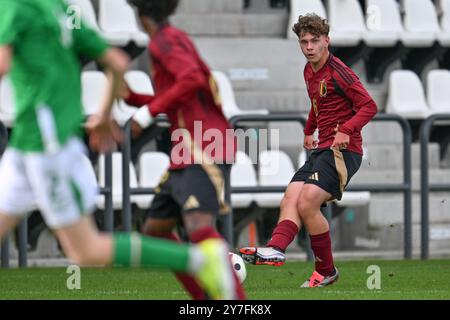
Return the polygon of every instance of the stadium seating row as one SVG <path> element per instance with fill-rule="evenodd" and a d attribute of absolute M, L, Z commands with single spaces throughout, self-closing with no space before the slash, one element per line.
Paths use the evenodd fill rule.
<path fill-rule="evenodd" d="M 101 71 L 86 71 L 82 73 L 81 81 L 82 83 L 82 101 L 85 115 L 88 116 L 93 114 L 100 105 L 103 91 L 105 89 L 107 81 L 106 76 Z M 261 109 L 257 110 L 242 110 L 237 106 L 232 86 L 228 77 L 223 73 L 219 71 L 213 71 L 213 75 L 216 80 L 221 94 L 223 110 L 227 119 L 240 114 L 269 114 L 268 110 Z M 0 120 L 9 128 L 13 127 L 14 115 L 13 89 L 7 76 L 0 81 Z M 135 70 L 126 72 L 125 78 L 133 91 L 143 94 L 154 95 L 154 90 L 150 78 L 145 72 Z M 123 125 L 133 116 L 137 108 L 127 105 L 124 101 L 120 100 L 115 103 L 113 110 L 113 116 L 119 125 Z"/>
<path fill-rule="evenodd" d="M 286 186 L 296 171 L 288 155 L 282 151 L 276 150 L 262 151 L 259 157 L 258 174 L 250 157 L 243 152 L 238 151 L 235 164 L 233 164 L 231 172 L 231 187 Z M 134 167 L 130 162 L 130 188 L 155 188 L 169 165 L 169 158 L 165 153 L 157 152 L 145 152 L 140 156 L 138 165 L 139 173 L 138 175 Z M 249 208 L 254 201 L 260 208 L 278 208 L 284 193 L 242 193 L 240 194 L 232 194 L 232 204 L 234 208 Z M 112 154 L 113 174 L 113 208 L 117 210 L 122 209 L 122 154 L 117 152 Z M 370 192 L 345 192 L 342 201 L 337 204 L 343 206 L 360 206 L 368 203 L 370 199 Z M 131 202 L 136 204 L 141 209 L 148 208 L 154 196 L 150 195 L 131 195 Z M 105 180 L 104 171 L 104 156 L 99 158 L 98 179 L 99 186 L 104 187 Z M 98 208 L 104 209 L 104 196 L 99 194 L 97 204 Z M 96 179 L 93 169 L 91 178 Z"/>
<path fill-rule="evenodd" d="M 426 94 L 420 78 L 414 72 L 406 70 L 397 70 L 390 73 L 388 100 L 386 110 L 389 113 L 394 113 L 408 119 L 424 119 L 433 114 L 440 113 L 450 113 L 450 91 L 446 88 L 450 88 L 450 70 L 432 70 L 427 74 L 426 89 Z"/>
<path fill-rule="evenodd" d="M 330 35 L 333 45 L 346 47 L 355 46 L 361 41 L 372 47 L 393 47 L 399 40 L 405 47 L 430 47 L 436 42 L 445 47 L 450 46 L 450 0 L 440 0 L 440 8 L 442 15 L 439 22 L 436 8 L 431 0 L 403 0 L 399 3 L 395 0 L 366 0 L 366 8 L 362 8 L 358 0 L 325 0 L 326 5 L 320 0 L 291 0 L 291 10 L 288 31 L 288 38 L 295 38 L 295 34 L 289 29 L 297 20 L 299 15 L 307 13 L 314 12 L 328 19 L 331 27 Z"/>
<path fill-rule="evenodd" d="M 320 0 L 291 0 L 290 9 L 290 17 L 287 34 L 289 38 L 296 38 L 290 29 L 300 14 L 314 12 L 329 19 L 332 30 L 331 35 L 333 45 L 347 47 L 357 45 L 361 40 L 371 47 L 393 47 L 398 40 L 408 47 L 431 47 L 436 40 L 443 46 L 450 46 L 450 0 L 439 0 L 442 16 L 439 22 L 437 11 L 431 0 L 402 0 L 401 5 L 395 0 L 366 0 L 366 8 L 361 8 L 359 0 L 326 0 L 325 4 Z M 131 42 L 143 47 L 147 46 L 148 36 L 140 30 L 133 11 L 125 0 L 117 0 L 113 1 L 103 0 L 98 0 L 98 20 L 93 6 L 90 0 L 69 0 L 73 4 L 80 7 L 82 15 L 87 23 L 97 30 L 113 45 L 124 46 Z M 402 13 L 404 13 L 403 22 Z"/>
<path fill-rule="evenodd" d="M 78 6 L 84 19 L 91 27 L 100 32 L 109 43 L 116 46 L 125 46 L 132 42 L 133 42 L 140 47 L 146 47 L 150 38 L 145 33 L 140 30 L 134 13 L 131 7 L 127 4 L 126 0 L 116 0 L 112 1 L 108 0 L 99 0 L 98 20 L 97 20 L 94 8 L 90 0 L 69 0 L 69 3 Z"/>
<path fill-rule="evenodd" d="M 397 70 L 390 73 L 388 99 L 386 112 L 398 114 L 408 119 L 425 119 L 433 113 L 450 112 L 450 92 L 441 88 L 450 88 L 450 70 L 431 70 L 427 75 L 425 91 L 420 79 L 414 72 L 406 70 Z M 102 72 L 94 71 L 85 71 L 82 75 L 82 88 L 83 92 L 82 99 L 85 115 L 92 115 L 100 104 L 101 94 L 105 87 L 107 79 Z M 229 119 L 234 116 L 242 114 L 269 114 L 268 110 L 242 110 L 237 106 L 232 86 L 229 79 L 224 73 L 217 71 L 212 72 L 217 81 L 222 98 L 222 102 L 225 116 Z M 8 127 L 12 127 L 14 119 L 13 104 L 13 92 L 9 81 L 7 76 L 0 81 L 0 120 Z M 150 79 L 147 74 L 141 71 L 128 71 L 125 77 L 130 86 L 134 91 L 144 94 L 153 94 L 153 89 Z M 136 108 L 128 105 L 123 101 L 119 101 L 114 105 L 113 115 L 119 125 L 124 125 L 129 118 L 136 112 Z"/>

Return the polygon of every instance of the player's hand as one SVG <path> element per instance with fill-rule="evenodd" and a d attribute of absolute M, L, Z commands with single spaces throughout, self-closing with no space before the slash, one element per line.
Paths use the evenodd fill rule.
<path fill-rule="evenodd" d="M 109 116 L 105 116 L 100 114 L 96 114 L 89 117 L 89 118 L 86 124 L 86 129 L 89 134 L 89 143 L 91 148 L 96 151 L 103 153 L 111 151 L 114 147 L 116 142 L 121 143 L 123 139 L 123 133 L 121 129 L 116 122 L 112 120 Z"/>
<path fill-rule="evenodd" d="M 139 137 L 144 129 L 149 127 L 154 121 L 153 117 L 151 114 L 148 106 L 144 106 L 140 108 L 136 112 L 131 119 L 131 127 L 132 137 L 135 139 Z"/>
<path fill-rule="evenodd" d="M 305 149 L 309 150 L 316 149 L 318 145 L 318 141 L 314 139 L 314 136 L 312 135 L 306 135 L 304 138 L 304 143 L 303 145 Z"/>
<path fill-rule="evenodd" d="M 140 137 L 143 131 L 143 129 L 140 124 L 136 122 L 136 121 L 132 119 L 131 122 L 131 134 L 133 139 L 136 139 Z"/>
<path fill-rule="evenodd" d="M 130 97 L 131 91 L 125 79 L 122 79 L 120 82 L 118 94 L 118 97 L 124 100 L 126 100 Z"/>
<path fill-rule="evenodd" d="M 346 134 L 338 131 L 335 136 L 332 146 L 332 148 L 336 148 L 340 150 L 347 149 L 348 146 L 350 142 L 350 138 L 349 135 Z"/>

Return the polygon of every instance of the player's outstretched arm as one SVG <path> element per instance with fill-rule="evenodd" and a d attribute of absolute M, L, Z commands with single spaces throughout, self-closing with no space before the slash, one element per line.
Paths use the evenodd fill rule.
<path fill-rule="evenodd" d="M 3 45 L 5 46 L 0 46 L 0 78 L 4 75 L 8 73 L 11 67 L 12 53 L 12 48 L 7 45 Z"/>
<path fill-rule="evenodd" d="M 123 76 L 128 67 L 129 59 L 127 55 L 118 49 L 110 48 L 97 60 L 104 66 L 108 81 L 107 87 L 98 113 L 90 117 L 86 125 L 86 128 L 90 135 L 90 147 L 100 152 L 106 152 L 111 150 L 114 146 L 115 142 L 120 142 L 122 139 L 122 133 L 120 128 L 112 121 L 111 114 L 111 110 L 114 102 L 119 93 Z"/>
<path fill-rule="evenodd" d="M 108 82 L 107 89 L 103 98 L 102 103 L 100 110 L 101 114 L 109 117 L 113 104 L 115 99 L 120 96 L 120 91 L 122 87 L 123 76 L 127 69 L 129 64 L 129 58 L 122 50 L 114 48 L 109 48 L 97 61 L 106 69 L 106 73 L 108 78 Z"/>

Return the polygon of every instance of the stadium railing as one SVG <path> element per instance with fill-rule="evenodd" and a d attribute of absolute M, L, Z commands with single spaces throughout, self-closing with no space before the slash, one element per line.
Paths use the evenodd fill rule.
<path fill-rule="evenodd" d="M 349 187 L 348 191 L 395 192 L 404 192 L 404 256 L 407 260 L 412 256 L 412 223 L 411 214 L 412 210 L 411 155 L 411 149 L 412 135 L 409 123 L 400 116 L 392 114 L 378 114 L 373 121 L 393 121 L 399 123 L 403 133 L 403 140 L 404 178 L 402 184 L 361 184 Z M 132 194 L 154 194 L 153 188 L 130 188 L 129 165 L 123 165 L 123 200 L 122 221 L 124 231 L 131 231 L 132 225 L 132 211 L 130 198 Z M 300 114 L 270 114 L 268 115 L 242 115 L 233 117 L 230 121 L 233 128 L 240 122 L 269 122 L 274 121 L 299 122 L 304 126 L 307 120 Z M 113 231 L 112 188 L 112 161 L 110 153 L 106 158 L 105 170 L 107 171 L 105 177 L 105 187 L 100 190 L 105 196 L 105 221 L 104 230 Z M 227 201 L 231 202 L 231 193 L 253 193 L 284 192 L 285 187 L 230 187 L 230 174 L 225 178 L 225 196 Z M 19 266 L 26 267 L 26 254 L 27 250 L 26 231 L 26 218 L 20 227 L 19 236 Z M 231 210 L 229 214 L 222 216 L 222 233 L 227 241 L 231 244 L 233 243 L 233 215 Z M 124 163 L 129 163 L 131 158 L 131 132 L 130 121 L 124 127 L 124 143 L 122 149 Z M 9 267 L 9 241 L 6 237 L 2 244 L 2 267 Z M 164 126 L 168 119 L 159 116 L 155 124 L 154 134 L 157 135 L 160 131 L 158 126 Z M 308 252 L 308 259 L 313 258 Z M 325 212 L 328 217 L 331 213 Z"/>
<path fill-rule="evenodd" d="M 432 184 L 429 182 L 428 149 L 432 128 L 440 121 L 444 121 L 446 122 L 440 125 L 450 126 L 449 122 L 450 118 L 450 113 L 444 113 L 440 114 L 436 114 L 429 117 L 422 123 L 420 130 L 420 163 L 421 181 L 420 179 L 421 187 L 421 259 L 429 259 L 429 191 L 450 191 L 450 184 Z"/>
<path fill-rule="evenodd" d="M 122 146 L 122 159 L 123 163 L 122 168 L 123 197 L 122 202 L 123 207 L 122 210 L 122 224 L 124 232 L 131 231 L 132 227 L 132 212 L 131 195 L 143 195 L 154 194 L 154 188 L 145 188 L 141 187 L 133 188 L 130 187 L 130 174 L 129 165 L 124 165 L 130 163 L 131 159 L 131 120 L 128 120 L 124 127 L 124 134 Z M 158 116 L 151 128 L 152 131 L 149 135 L 149 139 L 152 139 L 160 134 L 164 130 L 167 128 L 168 121 L 166 116 Z"/>

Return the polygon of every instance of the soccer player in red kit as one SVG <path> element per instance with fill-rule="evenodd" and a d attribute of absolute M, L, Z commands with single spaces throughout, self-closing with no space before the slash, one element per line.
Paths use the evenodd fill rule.
<path fill-rule="evenodd" d="M 136 10 L 142 25 L 151 38 L 149 49 L 152 66 L 152 76 L 155 88 L 155 96 L 138 95 L 125 86 L 122 96 L 128 104 L 142 107 L 133 118 L 132 129 L 135 136 L 143 128 L 149 125 L 152 118 L 159 114 L 166 114 L 171 124 L 170 130 L 172 141 L 171 163 L 169 169 L 160 182 L 150 208 L 147 212 L 143 228 L 144 234 L 180 241 L 173 229 L 181 222 L 191 242 L 196 243 L 213 238 L 223 239 L 216 229 L 217 215 L 228 213 L 229 207 L 224 198 L 224 177 L 229 171 L 235 155 L 235 140 L 229 124 L 223 114 L 216 84 L 208 67 L 203 61 L 187 34 L 169 23 L 168 18 L 176 9 L 179 0 L 127 0 Z M 209 299 L 191 276 L 184 274 L 176 274 L 177 278 L 194 299 Z M 245 292 L 235 276 L 235 299 L 245 299 Z M 231 261 L 224 261 L 231 269 Z M 214 148 L 210 147 L 214 139 Z"/>
<path fill-rule="evenodd" d="M 247 262 L 259 265 L 265 264 L 279 266 L 285 263 L 285 251 L 299 231 L 303 225 L 310 235 L 312 249 L 315 256 L 315 272 L 301 287 L 322 287 L 333 283 L 338 279 L 339 273 L 333 262 L 329 225 L 319 208 L 327 202 L 336 199 L 340 200 L 345 187 L 359 168 L 362 160 L 362 144 L 361 129 L 377 114 L 377 106 L 353 71 L 340 60 L 329 52 L 329 26 L 326 20 L 314 14 L 301 15 L 293 30 L 299 39 L 301 49 L 308 61 L 303 72 L 312 105 L 304 131 L 304 149 L 314 150 L 306 163 L 296 173 L 287 188 L 280 206 L 280 218 L 266 247 L 244 247 L 239 252 Z M 318 128 L 320 140 L 316 141 L 313 134 Z"/>

